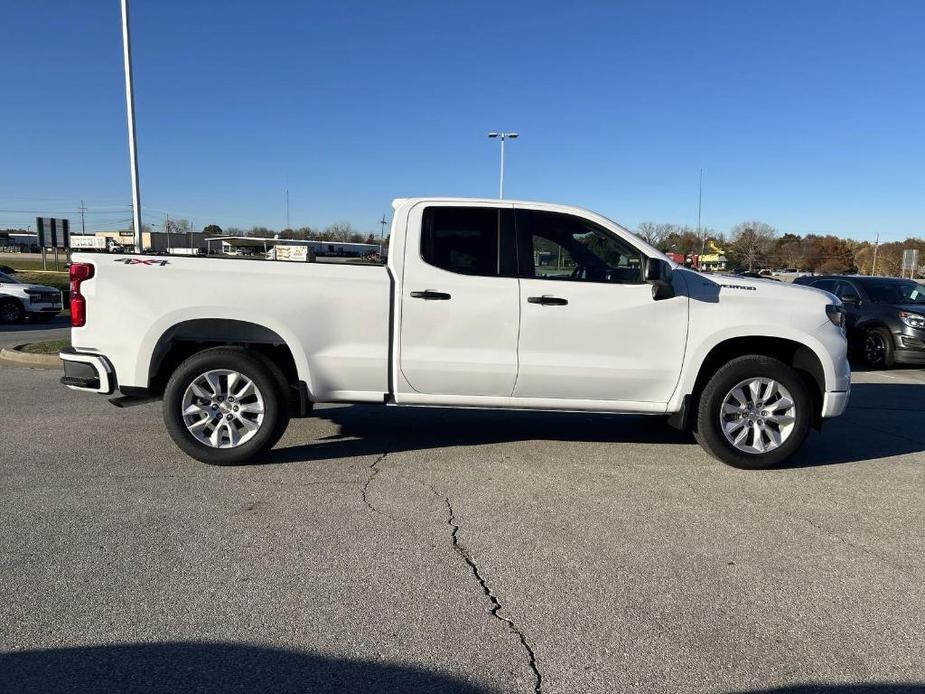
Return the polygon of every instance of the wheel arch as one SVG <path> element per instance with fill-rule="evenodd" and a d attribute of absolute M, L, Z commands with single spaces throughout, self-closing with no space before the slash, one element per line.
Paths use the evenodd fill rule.
<path fill-rule="evenodd" d="M 697 366 L 696 376 L 690 386 L 682 394 L 685 404 L 683 409 L 689 412 L 696 410 L 698 400 L 708 381 L 724 363 L 741 356 L 754 355 L 766 356 L 779 360 L 795 369 L 807 385 L 813 400 L 814 426 L 820 426 L 823 400 L 826 389 L 826 375 L 822 360 L 814 349 L 808 345 L 795 339 L 774 336 L 754 335 L 731 337 L 723 340 L 712 346 Z M 689 424 L 689 416 L 684 416 L 684 424 Z"/>
<path fill-rule="evenodd" d="M 149 392 L 156 395 L 162 394 L 170 375 L 180 363 L 193 354 L 215 346 L 240 346 L 255 350 L 272 361 L 280 369 L 290 385 L 297 387 L 301 379 L 295 356 L 288 342 L 275 331 L 263 325 L 245 320 L 222 318 L 199 318 L 179 322 L 164 331 L 156 341 L 149 362 L 147 380 Z"/>

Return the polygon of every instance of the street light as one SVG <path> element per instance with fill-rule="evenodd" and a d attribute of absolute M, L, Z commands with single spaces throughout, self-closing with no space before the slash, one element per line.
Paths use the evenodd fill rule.
<path fill-rule="evenodd" d="M 123 51 L 128 132 L 132 193 L 135 253 L 143 253 L 140 193 L 138 177 L 137 151 L 137 144 L 135 128 L 135 115 L 130 38 L 130 29 L 128 0 L 121 0 L 122 29 L 123 37 Z"/>
<path fill-rule="evenodd" d="M 500 139 L 500 172 L 499 195 L 499 199 L 503 199 L 504 181 L 504 164 L 505 142 L 506 139 L 514 139 L 518 138 L 518 133 L 514 132 L 509 132 L 493 131 L 488 133 L 488 137 L 492 139 Z"/>

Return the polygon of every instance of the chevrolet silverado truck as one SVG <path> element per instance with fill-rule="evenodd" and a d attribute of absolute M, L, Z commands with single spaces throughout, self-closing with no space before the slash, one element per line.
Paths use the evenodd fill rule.
<path fill-rule="evenodd" d="M 310 416 L 314 403 L 377 403 L 385 405 L 545 410 L 662 415 L 676 427 L 690 430 L 710 455 L 739 468 L 762 468 L 779 463 L 799 449 L 810 428 L 845 411 L 850 391 L 843 309 L 837 297 L 820 290 L 757 279 L 705 275 L 680 267 L 620 225 L 589 211 L 562 205 L 494 200 L 417 198 L 395 200 L 387 265 L 287 263 L 248 259 L 75 254 L 70 268 L 72 347 L 61 352 L 65 385 L 73 389 L 119 395 L 112 400 L 124 406 L 134 399 L 162 398 L 165 426 L 178 447 L 194 459 L 217 465 L 239 464 L 263 456 L 280 438 L 291 418 Z"/>

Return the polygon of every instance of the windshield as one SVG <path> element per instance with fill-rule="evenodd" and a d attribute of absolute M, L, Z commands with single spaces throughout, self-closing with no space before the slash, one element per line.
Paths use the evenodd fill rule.
<path fill-rule="evenodd" d="M 915 282 L 871 282 L 864 285 L 871 299 L 875 303 L 904 304 L 925 304 L 925 287 Z"/>
<path fill-rule="evenodd" d="M 19 284 L 21 283 L 18 280 L 4 273 L 0 273 L 0 283 Z"/>

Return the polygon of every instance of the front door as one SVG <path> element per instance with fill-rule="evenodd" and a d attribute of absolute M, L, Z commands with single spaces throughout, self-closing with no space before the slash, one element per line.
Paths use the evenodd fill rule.
<path fill-rule="evenodd" d="M 683 361 L 687 331 L 688 299 L 684 295 L 655 302 L 650 285 L 643 281 L 644 256 L 637 248 L 614 232 L 585 219 L 564 213 L 518 209 L 515 213 L 521 282 L 520 293 L 521 322 L 518 352 L 519 370 L 514 397 L 659 403 L 667 402 L 677 383 Z"/>
<path fill-rule="evenodd" d="M 515 269 L 512 210 L 508 208 L 456 204 L 452 205 L 423 204 L 412 210 L 408 223 L 402 285 L 399 363 L 401 374 L 415 393 L 436 395 L 511 397 L 517 373 L 517 339 L 519 312 L 519 292 Z"/>

